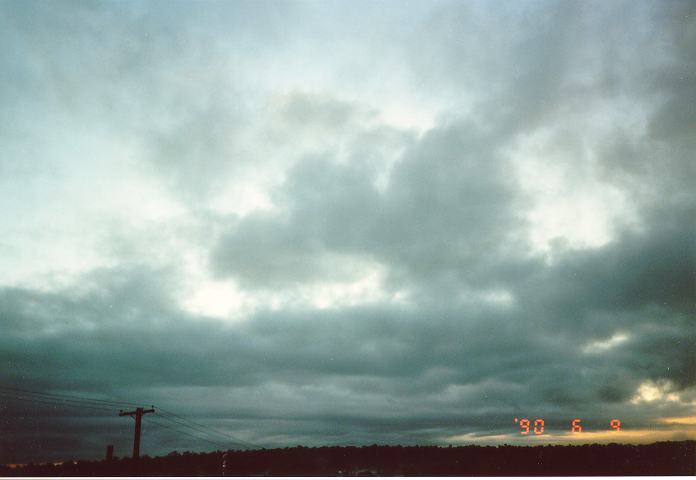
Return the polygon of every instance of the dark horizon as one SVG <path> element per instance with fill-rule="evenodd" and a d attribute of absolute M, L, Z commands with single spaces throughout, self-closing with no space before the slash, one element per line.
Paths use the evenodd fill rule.
<path fill-rule="evenodd" d="M 90 439 L 90 447 L 83 443 L 81 460 L 100 460 L 107 445 L 112 446 L 111 455 L 122 457 L 137 456 L 134 441 L 137 431 L 137 449 L 144 456 L 159 456 L 173 451 L 200 450 L 200 444 L 216 446 L 218 450 L 241 448 L 248 450 L 291 447 L 299 443 L 281 442 L 262 444 L 245 441 L 209 419 L 190 418 L 155 405 L 139 404 L 112 399 L 43 392 L 0 386 L 0 396 L 6 403 L 2 404 L 8 412 L 14 409 L 21 412 L 25 424 L 31 421 L 36 432 L 41 432 L 41 417 L 49 410 L 48 420 L 60 416 L 71 422 L 80 421 L 80 416 L 87 416 L 91 424 L 103 424 L 101 432 Z M 468 445 L 487 446 L 503 445 L 526 446 L 551 445 L 622 444 L 647 444 L 655 442 L 650 437 L 635 431 L 634 426 L 617 419 L 606 419 L 602 422 L 582 419 L 533 418 L 515 418 L 503 435 L 491 438 L 485 434 L 473 439 Z M 75 446 L 61 445 L 63 453 L 55 453 L 56 445 L 45 443 L 38 437 L 33 442 L 30 450 L 22 450 L 21 443 L 4 448 L 0 453 L 6 464 L 46 463 L 60 462 L 75 457 Z M 391 442 L 384 445 L 399 445 L 444 446 L 448 444 L 413 440 L 405 442 Z M 373 438 L 360 441 L 346 440 L 333 446 L 372 445 L 376 442 Z M 320 439 L 311 439 L 307 447 L 327 447 Z M 383 422 L 375 421 L 372 428 L 387 429 Z M 429 428 L 436 428 L 443 424 L 432 419 Z M 140 412 L 140 431 L 136 426 L 137 412 Z M 344 423 L 347 419 L 336 419 L 336 426 Z M 44 452 L 52 452 L 52 457 Z"/>
<path fill-rule="evenodd" d="M 696 441 L 658 442 L 646 445 L 611 444 L 607 445 L 551 445 L 530 447 L 509 445 L 441 447 L 425 446 L 388 446 L 378 445 L 360 446 L 288 447 L 280 449 L 217 452 L 172 452 L 162 457 L 143 457 L 135 462 L 130 458 L 117 458 L 95 462 L 83 461 L 70 461 L 57 465 L 31 465 L 0 469 L 0 475 L 7 476 L 169 476 L 265 476 L 282 475 L 305 476 L 494 476 L 597 475 L 693 475 L 696 470 Z"/>

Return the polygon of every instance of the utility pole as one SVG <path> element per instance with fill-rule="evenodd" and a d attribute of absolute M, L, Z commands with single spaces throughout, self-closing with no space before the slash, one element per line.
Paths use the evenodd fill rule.
<path fill-rule="evenodd" d="M 154 408 L 149 409 L 145 410 L 143 407 L 138 407 L 134 411 L 128 412 L 120 411 L 118 416 L 130 416 L 135 419 L 135 428 L 133 448 L 133 459 L 139 458 L 140 447 L 141 427 L 142 415 L 149 413 L 153 413 L 155 412 Z"/>

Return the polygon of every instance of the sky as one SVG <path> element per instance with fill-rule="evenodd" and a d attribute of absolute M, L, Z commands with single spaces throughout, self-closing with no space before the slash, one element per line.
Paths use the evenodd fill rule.
<path fill-rule="evenodd" d="M 45 2 L 1 0 L 0 11 L 0 383 L 0 463 L 103 457 L 106 444 L 114 444 L 116 456 L 130 455 L 133 421 L 115 414 L 33 401 L 8 388 L 155 405 L 252 446 L 640 442 L 696 438 L 696 4 L 689 1 L 425 1 Z M 145 415 L 142 453 L 154 455 L 176 450 L 211 450 L 217 447 L 157 425 L 168 419 Z M 522 436 L 514 418 L 545 419 L 545 434 Z M 583 434 L 570 433 L 572 419 L 582 420 Z M 609 428 L 611 419 L 621 419 L 621 432 Z"/>

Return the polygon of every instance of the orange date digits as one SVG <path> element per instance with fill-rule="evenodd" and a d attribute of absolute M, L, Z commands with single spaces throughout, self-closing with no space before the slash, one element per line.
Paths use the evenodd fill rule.
<path fill-rule="evenodd" d="M 541 418 L 534 419 L 533 423 L 528 419 L 524 418 L 522 419 L 514 418 L 514 422 L 519 424 L 520 428 L 520 435 L 528 435 L 533 430 L 534 435 L 540 435 L 544 434 L 545 428 L 545 420 Z M 571 420 L 571 433 L 582 433 L 585 428 L 581 425 L 582 420 L 578 418 Z M 618 419 L 612 419 L 610 422 L 610 427 L 615 431 L 621 431 L 621 421 Z"/>
<path fill-rule="evenodd" d="M 519 423 L 521 429 L 520 434 L 525 435 L 529 434 L 530 428 L 530 421 L 527 419 L 521 419 Z"/>
<path fill-rule="evenodd" d="M 543 419 L 536 419 L 534 423 L 534 434 L 539 435 L 543 434 L 544 430 L 544 425 L 545 423 Z"/>

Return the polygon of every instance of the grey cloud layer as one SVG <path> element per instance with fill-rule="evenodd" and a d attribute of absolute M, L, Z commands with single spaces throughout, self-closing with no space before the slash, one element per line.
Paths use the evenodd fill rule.
<path fill-rule="evenodd" d="M 7 4 L 2 37 L 22 50 L 2 49 L 5 110 L 0 136 L 11 140 L 0 154 L 0 171 L 13 173 L 4 181 L 24 185 L 13 153 L 33 138 L 51 145 L 48 125 L 60 120 L 56 132 L 97 131 L 135 142 L 144 175 L 161 183 L 204 233 L 192 249 L 203 249 L 211 277 L 235 282 L 249 295 L 292 294 L 299 287 L 353 281 L 363 265 L 376 265 L 385 272 L 382 287 L 388 296 L 406 291 L 408 302 L 379 301 L 323 310 L 302 306 L 263 307 L 234 324 L 189 312 L 180 305 L 186 293 L 183 249 L 158 268 L 145 256 L 83 273 L 69 286 L 49 290 L 20 285 L 0 286 L 0 363 L 6 366 L 4 383 L 24 388 L 96 393 L 168 406 L 183 414 L 197 415 L 263 444 L 313 443 L 438 442 L 453 434 L 510 434 L 512 417 L 538 414 L 560 429 L 568 419 L 620 417 L 634 428 L 656 428 L 660 416 L 692 415 L 696 398 L 694 297 L 696 289 L 695 111 L 686 99 L 696 94 L 696 34 L 693 3 L 511 3 L 494 13 L 484 4 L 433 3 L 393 24 L 396 13 L 375 4 L 361 5 L 376 15 L 349 13 L 329 40 L 313 36 L 339 25 L 341 6 L 267 3 L 212 4 L 212 13 L 190 12 L 188 4 Z M 618 218 L 609 243 L 581 250 L 556 241 L 550 261 L 528 243 L 533 195 L 518 184 L 512 151 L 538 133 L 540 155 L 549 152 L 570 179 L 582 177 L 625 195 L 638 221 Z M 101 452 L 104 441 L 95 431 L 118 432 L 119 424 L 99 418 L 86 420 L 80 438 L 64 434 L 66 411 L 35 418 L 29 431 L 13 415 L 25 406 L 9 401 L 0 417 L 6 433 L 0 440 L 0 461 L 18 460 L 29 451 L 45 451 L 57 459 L 70 451 Z M 362 93 L 389 81 L 397 88 L 446 106 L 423 134 L 388 123 Z M 230 180 L 259 168 L 281 177 L 269 194 L 278 209 L 226 216 L 208 209 L 208 197 L 227 190 Z M 266 74 L 274 62 L 290 69 L 293 59 L 355 83 L 355 89 L 314 92 L 294 85 L 278 92 Z M 631 403 L 638 388 L 649 380 L 680 399 Z M 364 15 L 383 30 L 378 35 L 359 25 Z M 321 63 L 300 58 L 299 53 L 321 53 Z M 617 335 L 624 339 L 613 348 L 600 346 Z M 329 46 L 349 59 L 330 58 Z M 369 61 L 349 55 L 367 45 L 362 53 Z M 44 168 L 37 153 L 33 170 Z"/>
<path fill-rule="evenodd" d="M 513 184 L 505 175 L 506 166 L 486 136 L 478 134 L 476 125 L 466 123 L 448 126 L 432 131 L 407 151 L 390 172 L 388 188 L 381 193 L 375 185 L 374 167 L 366 162 L 334 164 L 329 156 L 304 158 L 289 172 L 279 201 L 288 211 L 274 219 L 265 214 L 248 216 L 220 241 L 212 255 L 212 268 L 220 274 L 230 273 L 247 280 L 253 277 L 262 283 L 271 282 L 282 274 L 292 281 L 303 277 L 303 272 L 320 262 L 326 252 L 369 258 L 388 265 L 391 269 L 412 271 L 416 276 L 446 271 L 462 275 L 478 276 L 477 281 L 487 282 L 481 275 L 488 258 L 504 254 L 513 247 L 520 223 Z M 332 270 L 326 267 L 323 276 L 332 276 Z"/>

